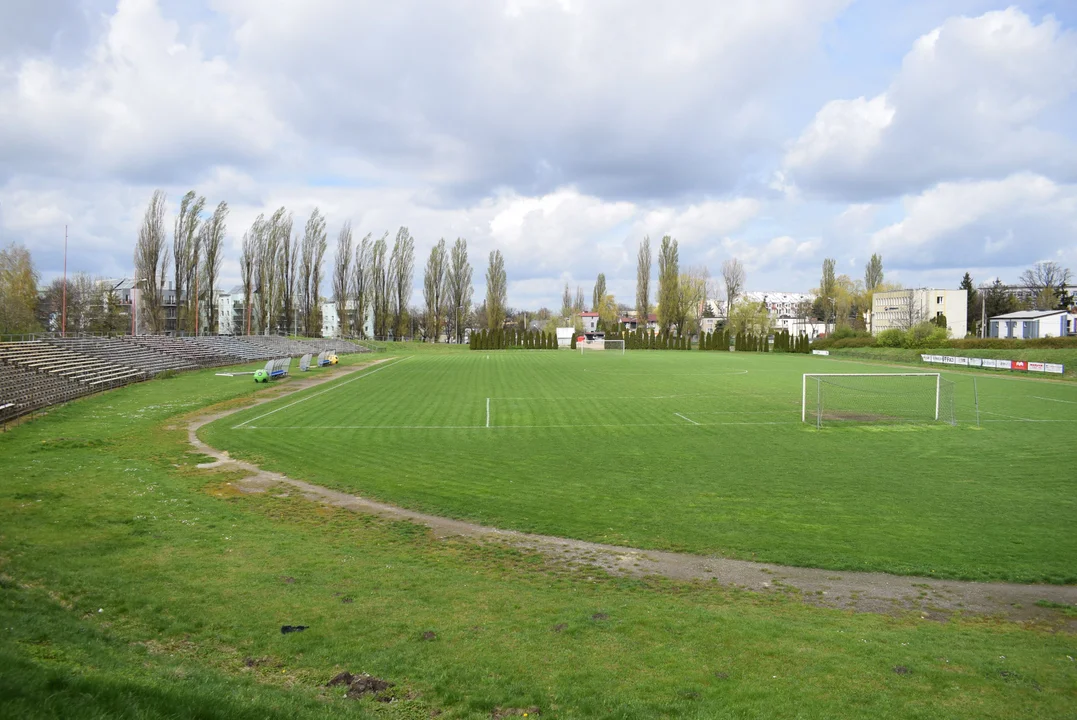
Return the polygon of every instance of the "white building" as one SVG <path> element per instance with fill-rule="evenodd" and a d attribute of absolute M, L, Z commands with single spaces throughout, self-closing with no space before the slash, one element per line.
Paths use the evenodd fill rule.
<path fill-rule="evenodd" d="M 827 331 L 826 324 L 822 321 L 811 318 L 810 308 L 816 298 L 813 294 L 772 291 L 751 291 L 739 295 L 735 300 L 735 304 L 746 303 L 766 306 L 772 326 L 776 329 L 788 330 L 795 335 L 802 332 L 814 337 Z M 701 321 L 701 329 L 706 332 L 711 332 L 727 319 L 726 300 L 707 300 L 712 318 L 703 317 Z"/>
<path fill-rule="evenodd" d="M 874 293 L 869 324 L 872 333 L 876 335 L 882 331 L 895 328 L 904 330 L 914 325 L 927 321 L 934 322 L 938 316 L 945 316 L 949 336 L 956 338 L 964 338 L 967 332 L 967 291 L 963 289 L 958 290 L 922 288 L 881 292 Z"/>
<path fill-rule="evenodd" d="M 340 330 L 339 320 L 335 301 L 331 301 L 322 303 L 322 337 L 331 338 L 338 337 Z M 373 337 L 373 306 L 368 304 L 363 330 L 365 337 Z M 345 309 L 354 320 L 355 314 L 355 300 L 348 300 L 345 305 Z"/>
<path fill-rule="evenodd" d="M 1055 310 L 1051 311 L 1020 311 L 996 316 L 989 318 L 989 332 L 991 338 L 1004 338 L 1027 339 L 1064 336 L 1077 333 L 1077 318 L 1064 310 Z"/>
<path fill-rule="evenodd" d="M 558 327 L 556 330 L 557 343 L 559 348 L 567 348 L 571 347 L 572 338 L 575 334 L 575 328 L 571 327 Z"/>
<path fill-rule="evenodd" d="M 581 312 L 580 317 L 584 333 L 585 332 L 594 332 L 597 330 L 597 326 L 599 319 L 599 313 L 593 312 Z"/>

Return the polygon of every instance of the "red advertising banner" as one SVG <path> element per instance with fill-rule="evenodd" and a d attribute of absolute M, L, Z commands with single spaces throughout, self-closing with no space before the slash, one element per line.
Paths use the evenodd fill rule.
<path fill-rule="evenodd" d="M 1028 371 L 1028 365 L 1027 361 L 1012 361 L 1012 369 L 1015 370 Z"/>

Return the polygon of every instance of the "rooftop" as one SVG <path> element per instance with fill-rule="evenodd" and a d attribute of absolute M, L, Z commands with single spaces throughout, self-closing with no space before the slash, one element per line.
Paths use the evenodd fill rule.
<path fill-rule="evenodd" d="M 1007 320 L 1025 320 L 1042 318 L 1066 313 L 1069 311 L 1063 310 L 1031 310 L 1027 311 L 1019 311 L 991 317 L 990 320 L 996 320 L 1000 319 Z"/>

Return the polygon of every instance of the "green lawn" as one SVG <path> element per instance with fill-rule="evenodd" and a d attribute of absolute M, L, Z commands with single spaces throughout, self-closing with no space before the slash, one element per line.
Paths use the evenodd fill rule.
<path fill-rule="evenodd" d="M 1077 378 L 1077 349 L 1069 348 L 1037 348 L 1008 350 L 1004 349 L 926 349 L 922 350 L 898 348 L 844 348 L 830 351 L 832 356 L 854 360 L 907 364 L 936 369 L 940 366 L 926 364 L 921 361 L 921 354 L 929 354 L 965 357 L 994 358 L 1063 364 L 1065 369 L 1064 374 L 1065 379 Z M 987 369 L 962 368 L 962 370 L 998 376 L 1011 375 L 1014 371 L 1002 371 Z"/>
<path fill-rule="evenodd" d="M 800 355 L 681 352 L 578 353 L 466 352 L 406 355 L 307 394 L 240 413 L 202 429 L 202 437 L 215 446 L 296 477 L 416 509 L 506 528 L 647 548 L 680 550 L 796 565 L 969 579 L 1065 583 L 1077 582 L 1077 537 L 1070 531 L 1077 512 L 1077 476 L 1072 471 L 1072 421 L 1077 418 L 1077 385 L 996 377 L 977 378 L 981 422 L 977 426 L 972 377 L 945 375 L 956 383 L 958 426 L 861 424 L 817 429 L 800 422 L 801 375 L 805 372 L 886 372 L 878 367 Z"/>
<path fill-rule="evenodd" d="M 137 385 L 78 401 L 0 435 L 0 718 L 323 718 L 328 717 L 491 718 L 497 708 L 538 708 L 541 717 L 574 718 L 857 718 L 1059 718 L 1071 716 L 1077 694 L 1077 644 L 1068 632 L 983 620 L 924 621 L 918 616 L 856 615 L 699 583 L 613 579 L 593 570 L 573 570 L 500 544 L 435 539 L 423 528 L 313 505 L 293 495 L 241 495 L 227 484 L 232 472 L 199 470 L 186 442 L 185 415 L 203 406 L 269 392 L 244 378 L 220 378 L 207 371 Z M 395 683 L 393 703 L 349 700 L 325 683 L 340 671 L 367 672 Z M 488 367 L 570 367 L 565 359 L 491 358 Z M 587 443 L 566 432 L 563 458 L 582 460 Z M 367 433 L 350 451 L 374 454 L 381 434 Z M 409 483 L 417 476 L 413 461 L 397 457 L 398 474 Z M 304 633 L 280 634 L 284 624 L 310 625 Z M 384 444 L 388 464 L 404 444 Z M 420 371 L 427 362 L 421 354 L 407 361 Z M 460 367 L 486 361 L 463 354 Z M 389 381 L 392 369 L 369 377 Z M 533 445 L 514 442 L 517 453 Z"/>

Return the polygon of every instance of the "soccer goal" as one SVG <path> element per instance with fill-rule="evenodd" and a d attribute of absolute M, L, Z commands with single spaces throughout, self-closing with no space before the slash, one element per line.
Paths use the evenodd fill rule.
<path fill-rule="evenodd" d="M 954 406 L 954 384 L 942 378 L 940 373 L 878 373 L 874 374 L 804 374 L 802 388 L 802 422 L 813 422 L 818 428 L 827 422 L 841 421 L 852 422 L 943 422 L 956 426 Z"/>
<path fill-rule="evenodd" d="M 595 340 L 577 344 L 582 353 L 590 351 L 603 351 L 610 350 L 624 354 L 625 350 L 625 340 Z"/>

